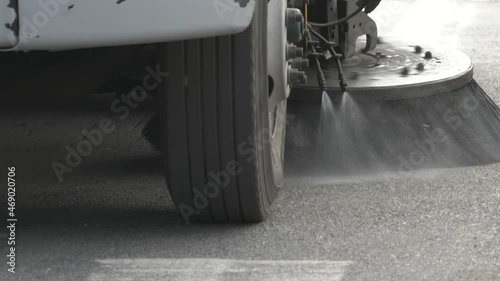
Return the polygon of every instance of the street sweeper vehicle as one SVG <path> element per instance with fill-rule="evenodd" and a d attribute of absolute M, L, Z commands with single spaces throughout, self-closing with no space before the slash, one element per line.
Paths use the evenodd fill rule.
<path fill-rule="evenodd" d="M 377 25 L 368 15 L 380 5 L 380 0 L 227 0 L 112 1 L 92 0 L 83 1 L 59 0 L 24 1 L 0 0 L 0 18 L 4 23 L 0 28 L 0 45 L 2 58 L 15 61 L 15 56 L 48 51 L 52 53 L 79 49 L 97 53 L 105 47 L 139 45 L 155 46 L 154 61 L 147 76 L 142 79 L 142 88 L 133 87 L 134 91 L 158 92 L 159 116 L 157 122 L 161 137 L 158 143 L 164 158 L 164 170 L 171 197 L 182 218 L 187 222 L 259 222 L 266 218 L 283 183 L 287 98 L 321 100 L 322 95 L 340 96 L 347 93 L 360 100 L 391 100 L 420 98 L 448 93 L 471 86 L 473 69 L 470 59 L 462 53 L 451 50 L 425 49 L 409 42 L 379 41 Z M 156 88 L 153 77 L 163 81 Z"/>

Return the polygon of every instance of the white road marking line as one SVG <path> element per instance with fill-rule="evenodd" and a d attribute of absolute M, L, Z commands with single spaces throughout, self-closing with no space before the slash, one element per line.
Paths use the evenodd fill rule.
<path fill-rule="evenodd" d="M 266 280 L 275 281 L 340 281 L 344 275 L 345 270 L 353 261 L 270 261 L 248 260 L 202 259 L 106 259 L 96 261 L 100 266 L 98 271 L 91 274 L 88 281 L 155 281 L 159 280 L 180 281 L 246 281 L 255 280 L 262 281 Z"/>

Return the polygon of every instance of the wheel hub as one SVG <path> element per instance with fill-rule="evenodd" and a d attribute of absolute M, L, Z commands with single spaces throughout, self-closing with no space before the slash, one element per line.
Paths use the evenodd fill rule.
<path fill-rule="evenodd" d="M 302 59 L 303 53 L 303 49 L 294 45 L 302 40 L 303 22 L 303 17 L 300 10 L 287 8 L 288 0 L 275 0 L 268 2 L 268 30 L 267 47 L 269 86 L 269 100 L 268 104 L 269 118 L 269 126 L 271 138 L 271 153 L 274 181 L 277 186 L 281 186 L 283 181 L 284 140 L 285 136 L 286 116 L 286 99 L 289 97 L 292 86 L 306 81 L 305 72 L 300 71 L 299 68 L 308 66 L 308 63 Z"/>
<path fill-rule="evenodd" d="M 268 73 L 273 85 L 269 100 L 269 111 L 272 112 L 277 105 L 288 98 L 291 91 L 291 87 L 306 82 L 306 75 L 300 68 L 308 64 L 302 57 L 304 52 L 302 48 L 294 45 L 302 40 L 302 34 L 304 21 L 302 13 L 299 9 L 291 8 L 287 8 L 288 0 L 277 0 L 275 1 L 269 1 L 268 8 L 268 35 L 267 42 L 268 48 L 267 52 L 268 60 Z"/>

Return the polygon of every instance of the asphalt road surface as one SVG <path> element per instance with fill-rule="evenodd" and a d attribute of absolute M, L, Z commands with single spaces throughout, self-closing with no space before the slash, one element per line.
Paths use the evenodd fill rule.
<path fill-rule="evenodd" d="M 133 110 L 128 118 L 121 120 L 109 110 L 110 97 L 100 97 L 76 106 L 56 106 L 52 108 L 2 109 L 0 113 L 0 164 L 6 175 L 6 167 L 15 165 L 17 169 L 16 275 L 7 272 L 7 221 L 0 229 L 1 280 L 299 280 L 500 280 L 500 164 L 427 171 L 408 177 L 390 180 L 362 179 L 299 178 L 289 174 L 269 220 L 261 224 L 243 225 L 183 225 L 177 216 L 166 189 L 159 156 L 141 136 L 140 130 L 154 105 L 147 102 Z M 499 103 L 500 67 L 499 45 L 500 5 L 493 1 L 413 1 L 406 9 L 426 8 L 413 18 L 402 13 L 393 14 L 391 21 L 405 20 L 408 27 L 403 24 L 393 27 L 381 26 L 382 33 L 403 32 L 410 38 L 450 43 L 471 56 L 476 66 L 475 80 Z M 53 172 L 53 161 L 63 162 L 67 152 L 65 146 L 77 144 L 83 129 L 95 128 L 102 118 L 109 118 L 116 129 L 73 170 L 64 174 L 61 183 Z M 2 213 L 7 212 L 2 203 Z"/>

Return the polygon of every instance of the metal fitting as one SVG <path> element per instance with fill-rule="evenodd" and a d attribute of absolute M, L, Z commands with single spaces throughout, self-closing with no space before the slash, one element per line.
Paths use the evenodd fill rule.
<path fill-rule="evenodd" d="M 291 62 L 291 67 L 294 68 L 301 70 L 308 69 L 309 67 L 309 61 L 308 59 L 300 58 L 293 58 Z"/>
<path fill-rule="evenodd" d="M 432 59 L 433 57 L 433 56 L 432 52 L 428 51 L 425 53 L 425 57 L 423 58 L 428 59 Z"/>
<path fill-rule="evenodd" d="M 417 45 L 416 47 L 415 45 L 415 53 L 417 54 L 421 54 L 423 52 L 423 48 L 422 47 Z"/>
<path fill-rule="evenodd" d="M 420 71 L 424 71 L 425 69 L 425 64 L 423 63 L 419 63 L 417 66 L 417 70 Z"/>
<path fill-rule="evenodd" d="M 292 44 L 288 44 L 287 46 L 287 50 L 286 54 L 287 56 L 287 60 L 288 60 L 299 57 L 299 58 L 303 56 L 303 48 L 299 47 L 296 46 Z"/>
<path fill-rule="evenodd" d="M 286 20 L 287 26 L 290 26 L 291 24 L 298 23 L 302 23 L 304 19 L 302 13 L 299 9 L 291 8 L 287 8 L 287 12 L 286 10 L 287 15 Z"/>
<path fill-rule="evenodd" d="M 287 37 L 287 41 L 290 43 L 298 43 L 303 40 L 304 24 L 304 19 L 302 13 L 299 9 L 288 8 L 286 14 Z"/>
<path fill-rule="evenodd" d="M 294 68 L 289 68 L 289 84 L 293 85 L 291 86 L 296 86 L 298 85 L 307 83 L 307 77 L 304 71 L 299 71 L 298 69 Z"/>

